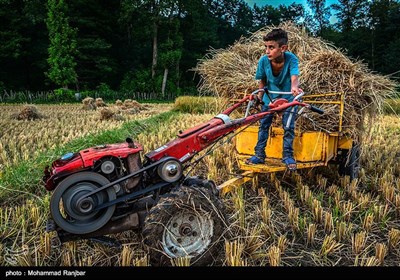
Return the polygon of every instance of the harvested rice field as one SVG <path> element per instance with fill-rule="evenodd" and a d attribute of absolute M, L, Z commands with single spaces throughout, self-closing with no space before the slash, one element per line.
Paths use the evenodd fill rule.
<path fill-rule="evenodd" d="M 378 118 L 373 126 L 362 157 L 362 167 L 360 179 L 350 182 L 348 177 L 338 176 L 336 166 L 323 167 L 289 173 L 283 172 L 260 176 L 222 197 L 226 207 L 229 226 L 223 237 L 220 253 L 210 265 L 221 266 L 400 266 L 400 165 L 398 160 L 400 129 L 398 116 L 387 115 Z M 45 223 L 49 214 L 50 193 L 44 191 L 42 184 L 35 187 L 43 190 L 22 199 L 3 201 L 0 210 L 1 242 L 0 265 L 8 266 L 150 266 L 150 260 L 139 231 L 128 231 L 113 235 L 123 246 L 118 248 L 87 240 L 59 243 L 54 232 L 45 232 Z M 181 113 L 171 117 L 167 123 L 161 124 L 150 132 L 144 131 L 137 136 L 137 141 L 144 144 L 145 153 L 161 145 L 169 139 L 173 139 L 179 130 L 188 128 L 212 118 L 212 114 L 195 114 Z M 229 142 L 214 151 L 196 166 L 192 173 L 214 180 L 220 184 L 239 172 L 236 162 L 233 142 Z M 65 112 L 59 122 L 72 123 L 76 116 Z M 172 260 L 171 264 L 179 266 L 190 265 L 190 260 Z M 49 105 L 49 112 L 61 111 Z M 93 122 L 97 123 L 95 115 L 89 115 Z M 70 125 L 70 129 L 75 131 L 77 126 Z M 168 108 L 163 104 L 162 111 Z M 35 127 L 31 120 L 30 127 Z M 53 126 L 58 127 L 53 120 Z"/>
<path fill-rule="evenodd" d="M 141 110 L 136 110 L 132 112 L 128 110 L 122 110 L 117 106 L 111 106 L 106 109 L 112 112 L 119 112 L 120 119 L 102 119 L 103 107 L 96 110 L 84 110 L 81 104 L 45 105 L 33 105 L 36 110 L 36 114 L 40 114 L 41 118 L 34 121 L 27 119 L 18 120 L 15 116 L 22 112 L 27 105 L 20 104 L 18 105 L 0 105 L 0 174 L 4 167 L 16 164 L 21 160 L 26 160 L 34 157 L 40 152 L 44 150 L 49 150 L 66 143 L 72 140 L 89 134 L 93 134 L 121 126 L 124 121 L 145 119 L 153 115 L 167 111 L 171 109 L 172 104 L 142 104 L 146 106 Z"/>

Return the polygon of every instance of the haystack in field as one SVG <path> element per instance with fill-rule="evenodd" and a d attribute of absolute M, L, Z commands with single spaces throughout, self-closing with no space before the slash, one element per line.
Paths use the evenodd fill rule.
<path fill-rule="evenodd" d="M 108 108 L 102 108 L 100 111 L 100 120 L 117 120 L 119 121 L 124 120 L 123 116 L 116 112 Z"/>
<path fill-rule="evenodd" d="M 343 130 L 347 131 L 355 140 L 360 140 L 363 130 L 361 126 L 366 115 L 373 117 L 381 110 L 384 100 L 395 92 L 396 83 L 388 78 L 371 72 L 363 62 L 350 59 L 339 49 L 320 39 L 309 36 L 304 29 L 297 27 L 291 23 L 286 23 L 279 26 L 288 32 L 289 40 L 289 50 L 298 56 L 299 62 L 301 87 L 306 93 L 305 101 L 317 101 L 340 100 L 340 95 L 317 97 L 318 94 L 335 93 L 344 93 L 345 103 L 343 122 Z M 200 91 L 213 93 L 217 96 L 231 98 L 242 98 L 244 94 L 249 93 L 258 88 L 258 82 L 254 79 L 258 61 L 265 51 L 263 36 L 276 27 L 271 26 L 261 29 L 248 38 L 242 38 L 233 45 L 226 49 L 213 50 L 202 60 L 198 64 L 194 70 L 200 74 L 202 79 L 199 87 Z M 297 127 L 301 130 L 321 130 L 331 132 L 338 130 L 339 104 L 317 104 L 327 113 L 323 115 L 307 114 L 307 118 L 298 118 Z"/>
<path fill-rule="evenodd" d="M 83 105 L 82 109 L 87 110 L 96 110 L 96 106 L 95 101 L 92 97 L 86 97 L 86 98 L 82 100 Z"/>
<path fill-rule="evenodd" d="M 20 112 L 12 115 L 12 118 L 19 120 L 35 120 L 45 118 L 45 116 L 39 112 L 36 106 L 32 105 L 25 105 Z"/>
<path fill-rule="evenodd" d="M 143 110 L 147 110 L 148 109 L 146 105 L 143 105 L 136 101 L 137 100 L 126 99 L 122 104 L 122 102 L 117 105 L 118 106 L 122 109 L 124 113 L 130 114 L 134 114 L 138 113 Z"/>
<path fill-rule="evenodd" d="M 107 105 L 103 100 L 102 98 L 96 98 L 95 103 L 96 107 L 107 107 Z"/>
<path fill-rule="evenodd" d="M 143 106 L 138 102 L 136 100 L 126 99 L 125 101 L 124 99 L 123 106 L 122 104 L 123 109 L 130 109 L 134 108 L 135 109 L 140 109 L 138 110 L 142 109 Z"/>

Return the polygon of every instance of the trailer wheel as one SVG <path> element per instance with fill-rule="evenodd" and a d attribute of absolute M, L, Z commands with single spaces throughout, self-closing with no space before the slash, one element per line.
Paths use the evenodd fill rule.
<path fill-rule="evenodd" d="M 358 178 L 360 169 L 360 150 L 359 145 L 353 145 L 353 147 L 349 150 L 343 154 L 339 162 L 339 175 L 343 176 L 345 175 L 350 176 L 350 180 L 352 180 Z M 349 155 L 350 152 L 350 157 Z"/>
<path fill-rule="evenodd" d="M 206 188 L 195 185 L 187 186 L 183 185 L 174 189 L 169 193 L 163 195 L 155 206 L 152 207 L 145 219 L 142 234 L 144 238 L 144 243 L 148 247 L 150 256 L 150 263 L 155 266 L 172 266 L 171 259 L 182 257 L 189 257 L 191 265 L 200 266 L 211 265 L 221 250 L 221 244 L 226 227 L 226 222 L 223 205 L 219 198 L 213 194 L 211 190 Z"/>

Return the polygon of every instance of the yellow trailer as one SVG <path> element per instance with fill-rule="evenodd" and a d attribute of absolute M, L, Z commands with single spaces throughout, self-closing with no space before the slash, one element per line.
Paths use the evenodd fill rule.
<path fill-rule="evenodd" d="M 329 93 L 325 94 L 303 96 L 303 101 L 310 104 L 330 104 L 339 106 L 338 130 L 334 132 L 318 131 L 295 131 L 295 137 L 293 146 L 294 150 L 294 155 L 297 165 L 297 169 L 311 168 L 319 166 L 326 166 L 331 163 L 339 164 L 339 175 L 348 175 L 352 179 L 358 178 L 359 166 L 359 148 L 343 129 L 344 97 L 344 93 Z M 244 173 L 222 184 L 218 187 L 223 194 L 230 191 L 232 187 L 240 185 L 247 181 L 252 179 L 257 173 L 270 173 L 286 170 L 286 166 L 282 161 L 283 136 L 284 132 L 281 127 L 271 127 L 266 149 L 267 157 L 264 164 L 246 164 L 245 160 L 254 154 L 254 148 L 257 142 L 259 125 L 255 124 L 246 128 L 234 137 L 235 146 L 239 168 L 244 171 Z"/>

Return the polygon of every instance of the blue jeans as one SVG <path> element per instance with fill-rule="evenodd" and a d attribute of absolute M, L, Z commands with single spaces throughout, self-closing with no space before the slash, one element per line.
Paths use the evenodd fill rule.
<path fill-rule="evenodd" d="M 285 110 L 283 114 L 282 121 L 284 131 L 283 142 L 283 159 L 289 157 L 293 157 L 293 143 L 295 135 L 294 131 L 295 125 L 295 121 L 297 110 L 297 106 L 293 107 L 290 107 Z M 269 136 L 269 130 L 272 123 L 273 118 L 273 114 L 270 114 L 261 119 L 260 124 L 258 135 L 258 140 L 254 150 L 255 150 L 255 154 L 259 159 L 265 160 L 266 156 L 265 150 L 267 141 Z M 268 105 L 262 105 L 262 111 L 264 112 L 269 110 Z"/>

